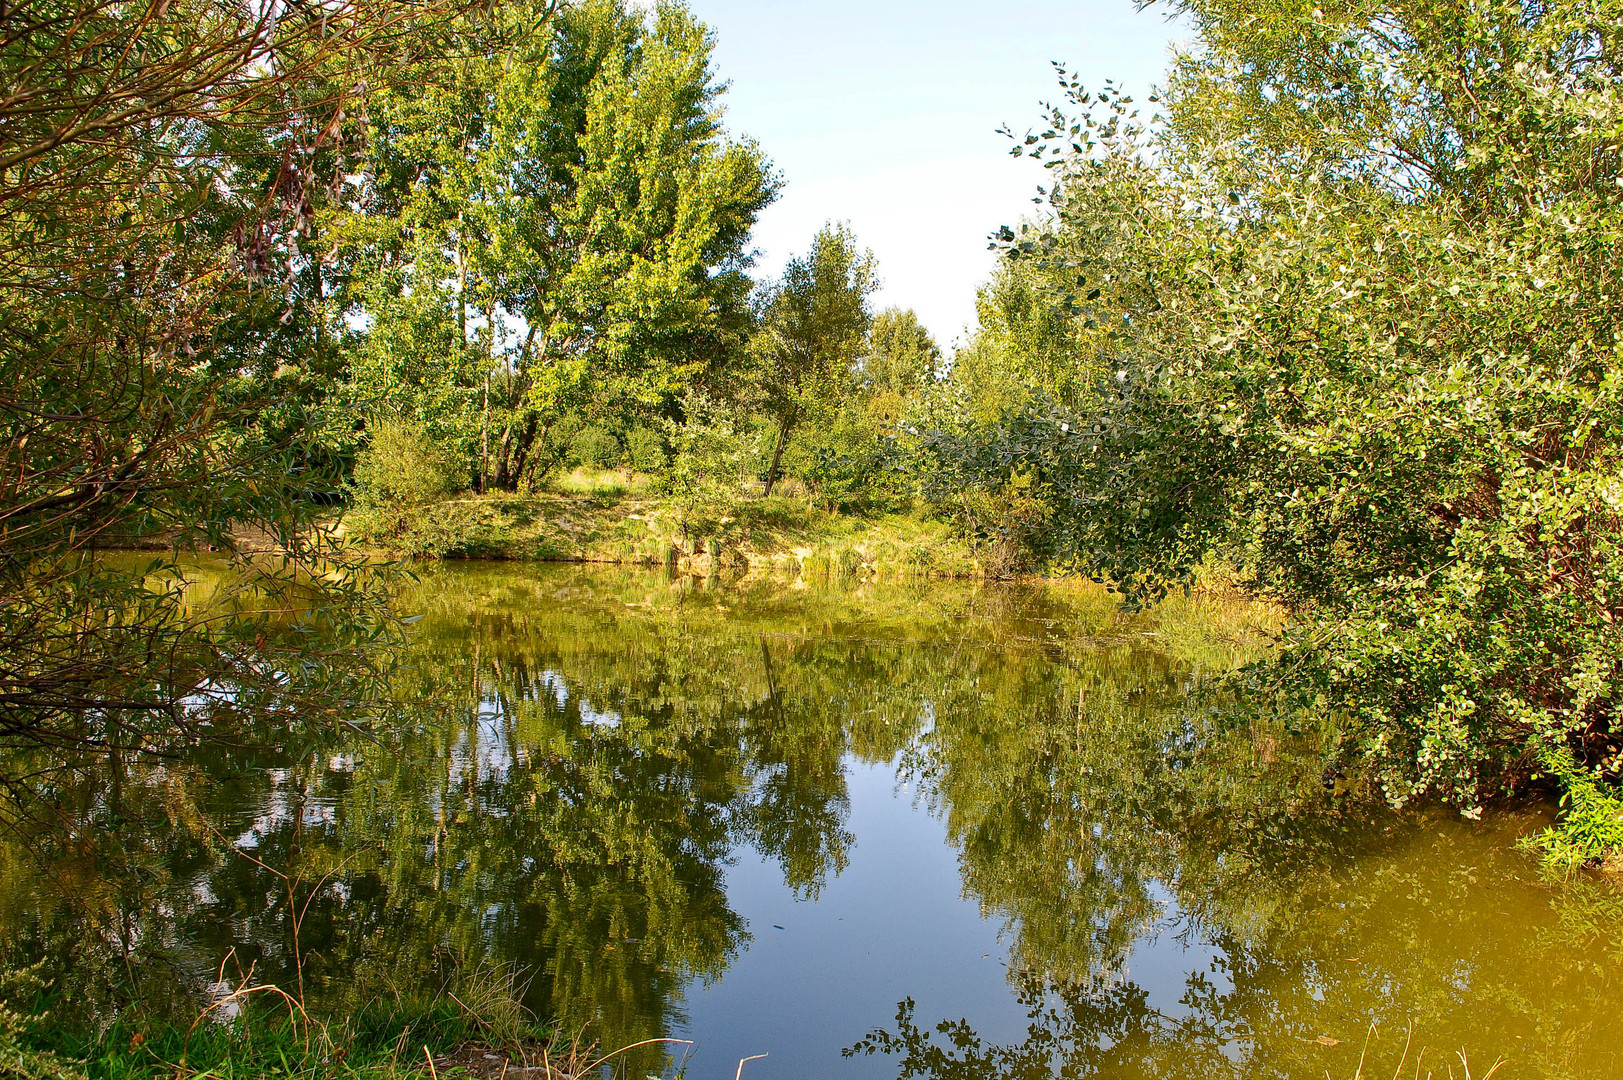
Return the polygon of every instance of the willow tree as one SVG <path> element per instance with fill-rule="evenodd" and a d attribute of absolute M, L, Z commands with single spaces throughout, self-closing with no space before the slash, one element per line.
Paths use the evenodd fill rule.
<path fill-rule="evenodd" d="M 405 414 L 466 448 L 481 486 L 511 489 L 550 465 L 548 434 L 562 417 L 590 406 L 627 415 L 669 413 L 687 389 L 717 373 L 739 355 L 749 324 L 748 238 L 757 214 L 774 196 L 775 182 L 759 149 L 723 129 L 722 90 L 710 67 L 714 36 L 681 6 L 666 3 L 647 16 L 621 0 L 588 0 L 546 20 L 528 3 L 502 10 L 503 49 L 468 56 L 444 83 L 378 96 L 370 116 L 371 157 L 353 207 L 335 217 L 336 258 L 353 276 L 346 298 L 353 321 L 365 326 L 350 360 L 357 399 L 370 408 Z"/>
<path fill-rule="evenodd" d="M 280 715 L 303 691 L 339 690 L 367 665 L 337 643 L 364 644 L 381 628 L 368 584 L 347 574 L 304 574 L 319 551 L 307 525 L 306 496 L 336 481 L 314 471 L 297 421 L 271 433 L 259 419 L 295 401 L 280 370 L 311 323 L 311 222 L 349 154 L 349 119 L 393 72 L 441 52 L 446 33 L 465 23 L 453 4 L 352 0 L 315 7 L 188 0 L 23 2 L 0 16 L 0 385 L 0 700 L 0 739 L 52 746 L 49 765 L 80 751 L 158 749 L 229 730 L 228 718 L 252 711 Z M 151 587 L 148 574 L 93 558 L 113 538 L 169 532 L 178 546 L 234 549 L 242 526 L 255 526 L 284 556 L 270 575 L 241 563 L 244 578 L 289 600 L 296 576 L 300 607 L 333 631 L 322 652 L 261 598 L 198 613 L 177 589 Z"/>

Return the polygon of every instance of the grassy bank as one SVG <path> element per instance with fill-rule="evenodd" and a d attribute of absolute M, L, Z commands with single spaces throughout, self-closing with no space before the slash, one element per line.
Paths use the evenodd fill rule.
<path fill-rule="evenodd" d="M 451 997 L 415 1010 L 399 1007 L 355 1016 L 336 1026 L 319 1025 L 295 1014 L 239 1016 L 228 1022 L 203 1022 L 191 1027 L 156 1027 L 122 1019 L 93 1042 L 40 1050 L 54 1040 L 11 1035 L 0 1019 L 0 1078 L 7 1080 L 443 1080 L 579 1080 L 644 1076 L 655 1080 L 671 1067 L 660 1062 L 668 1052 L 678 1078 L 686 1075 L 687 1040 L 653 1040 L 609 1052 L 583 1042 L 566 1042 L 541 1031 L 505 1038 Z M 1438 1050 L 1417 1039 L 1413 1027 L 1384 1032 L 1372 1022 L 1349 1080 L 1402 1072 L 1413 1060 L 1418 1074 L 1428 1054 L 1442 1059 L 1450 1076 L 1492 1078 L 1507 1062 L 1501 1058 L 1475 1066 L 1464 1049 Z M 747 1072 L 747 1058 L 738 1065 L 737 1076 Z M 1321 1045 L 1336 1046 L 1339 1040 L 1319 1038 Z"/>
<path fill-rule="evenodd" d="M 352 540 L 386 555 L 440 558 L 473 558 L 671 566 L 695 573 L 771 570 L 815 577 L 983 576 L 986 572 L 985 554 L 950 523 L 910 513 L 835 513 L 799 496 L 744 497 L 720 506 L 699 508 L 650 493 L 639 477 L 577 472 L 536 493 L 465 495 L 415 507 L 350 510 L 339 525 Z"/>
<path fill-rule="evenodd" d="M 658 1066 L 666 1051 L 661 1040 L 609 1053 L 582 1041 L 572 1041 L 512 1010 L 489 1010 L 490 1002 L 468 1004 L 454 994 L 370 1006 L 340 1020 L 324 1023 L 307 1016 L 295 1001 L 274 999 L 279 991 L 260 985 L 248 993 L 257 1000 L 227 1018 L 220 1009 L 206 1011 L 190 1024 L 148 1020 L 134 1014 L 122 1017 L 97 1035 L 78 1034 L 46 1017 L 0 1016 L 0 1079 L 13 1080 L 225 1080 L 253 1078 L 345 1080 L 389 1080 L 524 1076 L 540 1080 L 571 1080 L 603 1074 L 604 1067 L 631 1061 L 645 1069 Z"/>

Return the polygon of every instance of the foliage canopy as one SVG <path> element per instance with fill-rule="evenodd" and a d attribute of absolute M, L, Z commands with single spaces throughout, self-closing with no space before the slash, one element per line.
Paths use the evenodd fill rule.
<path fill-rule="evenodd" d="M 388 630 L 374 582 L 338 561 L 308 525 L 314 503 L 335 493 L 339 476 L 311 441 L 315 423 L 302 358 L 321 353 L 320 323 L 309 318 L 320 272 L 310 232 L 352 150 L 348 124 L 368 87 L 386 86 L 399 70 L 431 70 L 451 37 L 478 29 L 457 3 L 356 1 L 316 8 L 177 0 L 83 2 L 8 4 L 0 26 L 0 350 L 0 450 L 7 463 L 0 516 L 0 739 L 49 742 L 64 750 L 158 750 L 204 736 L 211 724 L 366 684 L 374 670 L 361 655 Z M 180 588 L 154 584 L 154 568 L 104 564 L 94 552 L 111 541 L 168 533 L 174 546 L 234 549 L 248 526 L 278 555 L 242 569 L 243 593 L 206 614 L 185 609 Z M 298 626 L 312 618 L 327 625 L 329 649 L 307 650 Z"/>
<path fill-rule="evenodd" d="M 823 418 L 847 395 L 873 319 L 867 299 L 878 287 L 876 261 L 871 252 L 859 248 L 848 224 L 828 224 L 816 236 L 809 251 L 788 261 L 780 281 L 764 286 L 758 299 L 762 326 L 754 342 L 759 364 L 754 380 L 759 406 L 776 427 L 773 455 L 766 476 L 765 494 L 770 495 L 779 473 L 782 457 L 797 429 L 805 420 Z"/>

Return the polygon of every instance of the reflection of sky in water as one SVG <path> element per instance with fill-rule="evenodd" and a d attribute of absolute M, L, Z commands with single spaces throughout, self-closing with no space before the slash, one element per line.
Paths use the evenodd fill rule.
<path fill-rule="evenodd" d="M 688 1077 L 732 1076 L 741 1058 L 766 1052 L 768 1059 L 747 1063 L 744 1076 L 757 1079 L 892 1078 L 897 1064 L 883 1056 L 843 1058 L 839 1051 L 876 1027 L 892 1027 L 898 1002 L 912 997 L 920 1022 L 965 1018 L 987 1042 L 1023 1042 L 1029 1018 L 1008 977 L 1008 941 L 1001 915 L 982 916 L 977 899 L 964 896 L 957 857 L 939 817 L 927 812 L 912 786 L 899 786 L 892 766 L 862 764 L 846 759 L 851 811 L 847 826 L 856 837 L 845 872 L 829 880 L 816 900 L 797 899 L 778 866 L 747 847 L 736 850 L 726 878 L 729 902 L 747 921 L 753 940 L 716 984 L 693 983 L 686 991 L 687 1022 L 671 1034 L 696 1041 Z M 1190 1011 L 1179 1002 L 1191 973 L 1211 969 L 1218 952 L 1202 941 L 1182 942 L 1170 896 L 1160 889 L 1156 898 L 1166 902 L 1167 918 L 1135 947 L 1120 974 L 1148 990 L 1151 1006 L 1173 1017 Z M 1208 978 L 1226 991 L 1226 979 L 1209 973 Z"/>
<path fill-rule="evenodd" d="M 528 763 L 524 746 L 513 746 L 512 719 L 499 696 L 481 696 L 471 728 L 462 732 L 450 753 L 448 779 L 453 788 L 465 784 L 470 777 L 478 784 L 504 784 L 510 779 L 514 766 Z M 546 669 L 537 678 L 537 700 L 545 700 L 561 713 L 567 711 L 574 696 L 562 673 Z M 617 729 L 622 721 L 620 713 L 596 709 L 584 696 L 574 699 L 581 725 L 588 728 Z M 503 813 L 504 807 L 481 798 L 481 810 L 493 813 Z M 484 695 L 498 695 L 501 688 L 495 685 L 486 685 L 481 688 Z"/>
<path fill-rule="evenodd" d="M 304 828 L 331 828 L 337 821 L 339 800 L 335 797 L 289 791 L 289 775 L 286 769 L 268 769 L 265 774 L 270 788 L 245 830 L 236 837 L 233 844 L 240 850 L 256 849 L 267 836 L 294 822 L 296 815 Z M 296 805 L 300 811 L 295 814 Z"/>
<path fill-rule="evenodd" d="M 453 788 L 465 784 L 470 774 L 477 783 L 501 783 L 506 781 L 516 759 L 510 741 L 507 718 L 495 703 L 482 701 L 471 727 L 461 732 L 449 756 L 449 783 Z"/>

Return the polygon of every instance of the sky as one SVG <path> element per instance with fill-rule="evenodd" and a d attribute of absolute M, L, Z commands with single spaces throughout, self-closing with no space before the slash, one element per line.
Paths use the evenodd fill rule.
<path fill-rule="evenodd" d="M 1014 159 L 998 128 L 1041 130 L 1042 103 L 1059 97 L 1051 60 L 1064 63 L 1091 89 L 1112 78 L 1140 101 L 1164 78 L 1171 45 L 1188 35 L 1160 6 L 1140 12 L 1130 0 L 825 0 L 785 3 L 778 0 L 688 0 L 690 9 L 717 33 L 716 71 L 731 86 L 726 98 L 729 130 L 756 138 L 785 181 L 779 201 L 763 213 L 755 233 L 759 272 L 775 275 L 789 256 L 802 252 L 825 221 L 848 221 L 860 243 L 875 252 L 883 285 L 874 307 L 912 307 L 946 350 L 974 327 L 976 290 L 993 272 L 987 234 L 1036 210 L 1031 201 L 1044 172 L 1028 159 Z"/>

